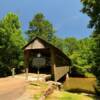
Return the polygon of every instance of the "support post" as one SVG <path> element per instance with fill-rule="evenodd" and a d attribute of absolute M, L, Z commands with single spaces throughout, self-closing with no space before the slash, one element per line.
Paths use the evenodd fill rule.
<path fill-rule="evenodd" d="M 12 68 L 11 73 L 12 71 L 12 76 L 14 79 L 15 75 L 15 68 Z"/>
<path fill-rule="evenodd" d="M 67 72 L 66 76 L 66 80 L 70 79 L 69 78 L 69 74 Z"/>
<path fill-rule="evenodd" d="M 39 70 L 39 66 L 37 70 L 38 78 L 37 76 L 37 81 L 39 81 L 40 74 L 39 76 L 40 73 Z"/>
<path fill-rule="evenodd" d="M 28 80 L 28 68 L 26 68 L 26 80 Z"/>
<path fill-rule="evenodd" d="M 55 82 L 56 80 L 56 75 L 55 77 L 56 69 L 55 71 L 56 65 L 54 52 L 52 47 L 50 50 L 51 52 L 51 71 Z"/>
<path fill-rule="evenodd" d="M 25 66 L 24 64 L 25 68 L 25 72 L 26 76 L 25 79 L 28 80 L 28 69 L 29 57 L 29 51 L 24 51 L 24 62 Z"/>

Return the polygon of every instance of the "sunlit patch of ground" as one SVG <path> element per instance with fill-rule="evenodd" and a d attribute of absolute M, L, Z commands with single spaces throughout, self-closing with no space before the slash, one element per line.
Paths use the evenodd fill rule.
<path fill-rule="evenodd" d="M 16 78 L 8 77 L 4 78 L 0 78 L 0 100 L 15 100 L 23 94 L 25 89 L 26 84 L 25 80 Z"/>
<path fill-rule="evenodd" d="M 78 92 L 83 92 L 81 91 L 89 93 L 94 93 L 94 87 L 96 83 L 96 79 L 94 78 L 70 78 L 64 82 L 64 89 L 67 90 L 75 92 L 75 91 Z"/>
<path fill-rule="evenodd" d="M 70 93 L 63 90 L 60 91 L 54 90 L 54 92 L 48 96 L 47 95 L 46 100 L 95 100 L 91 97 L 87 96 L 83 94 L 74 93 Z M 40 96 L 43 96 L 44 92 L 48 87 L 48 85 L 44 83 L 39 82 L 41 83 L 33 83 L 35 82 L 31 83 L 28 87 L 28 89 L 29 89 L 33 90 L 32 94 L 33 92 L 33 100 L 38 100 L 42 97 Z"/>
<path fill-rule="evenodd" d="M 25 81 L 27 84 L 25 89 L 25 93 L 19 98 L 17 99 L 20 100 L 38 100 L 42 97 L 40 96 L 43 96 L 45 91 L 47 90 L 48 86 L 48 84 L 47 83 L 43 81 L 44 82 L 38 81 L 29 82 L 31 81 Z M 75 93 L 73 93 L 67 92 L 62 89 L 61 91 L 54 90 L 54 92 L 48 96 L 47 96 L 46 100 L 94 100 L 93 97 L 94 97 L 93 95 L 91 96 L 86 93 L 85 94 L 81 93 L 77 93 L 78 92 L 76 91 L 73 92 L 77 92 Z M 77 88 L 83 90 L 81 89 L 88 90 L 94 92 L 93 84 L 94 86 L 95 84 L 95 80 L 97 79 L 93 78 L 69 78 L 64 84 L 64 89 L 66 90 L 75 89 Z M 25 80 L 25 74 L 24 76 L 22 75 L 18 75 L 18 76 L 10 80 L 15 80 L 16 82 L 16 78 L 19 80 L 23 80 L 23 78 L 23 76 Z M 3 79 L 4 82 L 6 83 L 8 79 L 7 80 Z M 22 86 L 23 86 L 23 83 L 19 84 Z M 18 86 L 17 82 L 16 83 Z M 21 77 L 22 79 L 20 79 Z M 2 82 L 2 79 L 1 80 Z"/>
<path fill-rule="evenodd" d="M 78 94 L 72 93 L 61 91 L 54 91 L 54 93 L 49 96 L 48 96 L 46 100 L 95 100 L 92 98 L 87 96 L 81 95 L 83 94 Z"/>

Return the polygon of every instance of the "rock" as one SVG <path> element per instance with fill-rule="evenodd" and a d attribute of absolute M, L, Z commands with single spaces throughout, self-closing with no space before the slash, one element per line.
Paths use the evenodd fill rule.
<path fill-rule="evenodd" d="M 53 85 L 54 87 L 55 88 L 59 90 L 61 89 L 62 85 L 60 82 L 50 81 L 48 81 L 47 84 L 49 85 Z"/>

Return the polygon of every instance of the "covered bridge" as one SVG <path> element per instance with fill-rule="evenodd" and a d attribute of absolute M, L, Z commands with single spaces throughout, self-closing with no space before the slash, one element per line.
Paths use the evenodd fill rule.
<path fill-rule="evenodd" d="M 35 38 L 26 45 L 23 47 L 24 51 L 25 65 L 29 70 L 30 72 L 33 71 L 33 72 L 37 70 L 37 67 L 40 67 L 40 73 L 46 73 L 51 74 L 51 77 L 52 75 L 54 81 L 58 81 L 59 80 L 65 75 L 69 72 L 71 63 L 71 60 L 60 50 L 56 47 L 44 40 L 38 37 Z M 38 60 L 37 57 L 41 58 L 41 60 Z M 42 66 L 39 66 L 39 62 L 40 64 Z"/>

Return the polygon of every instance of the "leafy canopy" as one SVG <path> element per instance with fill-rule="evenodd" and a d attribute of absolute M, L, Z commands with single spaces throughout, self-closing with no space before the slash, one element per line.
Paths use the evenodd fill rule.
<path fill-rule="evenodd" d="M 45 19 L 45 16 L 41 13 L 37 13 L 29 23 L 29 30 L 25 33 L 27 33 L 29 37 L 29 41 L 30 40 L 35 37 L 38 36 L 48 41 L 51 41 L 54 33 L 55 32 L 52 25 L 49 21 Z"/>
<path fill-rule="evenodd" d="M 64 48 L 63 49 L 64 53 L 70 57 L 72 61 L 73 66 L 72 69 L 72 75 L 75 70 L 75 72 L 74 76 L 80 75 L 79 76 L 81 75 L 84 76 L 88 76 L 85 74 L 90 73 L 91 73 L 91 69 L 92 63 L 91 64 L 92 54 L 91 47 L 92 47 L 94 42 L 93 41 L 91 38 L 87 38 L 81 39 L 79 40 L 73 37 L 68 38 L 64 39 L 64 43 L 62 44 L 64 44 Z"/>
<path fill-rule="evenodd" d="M 94 60 L 93 67 L 93 71 L 96 76 L 97 80 L 97 89 L 95 89 L 99 92 L 96 94 L 100 95 L 100 0 L 81 0 L 81 1 L 83 4 L 83 10 L 82 8 L 83 13 L 86 13 L 90 18 L 89 27 L 92 28 L 93 28 L 93 32 L 92 37 L 94 39 L 95 45 L 93 49 L 92 47 L 93 55 L 93 62 Z"/>
<path fill-rule="evenodd" d="M 22 53 L 21 55 L 22 50 L 21 49 L 25 43 L 25 41 L 21 33 L 21 24 L 17 15 L 13 13 L 9 12 L 11 13 L 9 13 L 4 17 L 2 17 L 4 18 L 0 20 L 0 74 L 1 72 L 0 76 L 5 76 L 11 73 L 11 68 L 14 67 L 18 67 L 22 61 Z"/>

